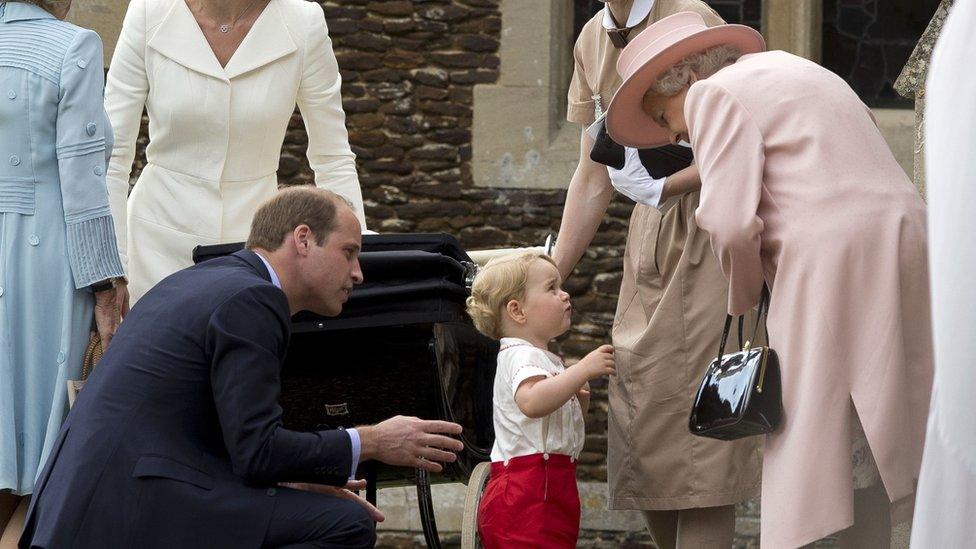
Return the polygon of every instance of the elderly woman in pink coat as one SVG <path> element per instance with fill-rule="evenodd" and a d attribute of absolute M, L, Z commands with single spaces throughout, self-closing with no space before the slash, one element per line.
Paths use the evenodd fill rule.
<path fill-rule="evenodd" d="M 758 304 L 764 282 L 772 289 L 768 323 L 770 346 L 778 353 L 782 371 L 784 420 L 766 439 L 762 483 L 762 547 L 798 547 L 839 532 L 842 547 L 888 547 L 891 521 L 909 512 L 919 468 L 932 375 L 932 361 L 926 253 L 926 217 L 924 204 L 889 150 L 868 109 L 842 79 L 814 63 L 781 51 L 765 52 L 762 37 L 749 27 L 730 25 L 708 28 L 698 14 L 683 12 L 657 22 L 634 39 L 621 54 L 617 67 L 624 80 L 608 110 L 609 135 L 625 146 L 644 148 L 687 139 L 692 144 L 702 179 L 701 201 L 695 218 L 708 233 L 729 283 L 729 314 L 740 315 Z"/>

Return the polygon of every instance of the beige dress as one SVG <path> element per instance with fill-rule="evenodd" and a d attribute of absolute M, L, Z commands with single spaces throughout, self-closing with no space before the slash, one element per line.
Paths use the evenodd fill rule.
<path fill-rule="evenodd" d="M 853 524 L 852 411 L 856 410 L 890 501 L 909 504 L 919 470 L 932 377 L 932 343 L 928 286 L 925 206 L 873 121 L 871 112 L 843 80 L 817 64 L 781 51 L 750 54 L 689 88 L 684 111 L 702 178 L 701 203 L 696 213 L 699 224 L 708 231 L 730 285 L 728 309 L 735 314 L 757 304 L 764 279 L 772 288 L 768 326 L 771 347 L 778 353 L 782 371 L 784 418 L 778 429 L 767 438 L 764 455 L 762 494 L 762 547 L 800 547 Z M 895 522 L 910 505 L 896 505 Z"/>
<path fill-rule="evenodd" d="M 616 352 L 617 376 L 611 378 L 609 388 L 608 455 L 609 508 L 614 509 L 670 510 L 733 504 L 759 494 L 759 439 L 749 439 L 732 443 L 692 436 L 687 429 L 690 406 L 706 366 L 716 355 L 725 316 L 727 283 L 709 246 L 708 235 L 698 229 L 693 216 L 699 200 L 696 191 L 665 207 L 666 214 L 655 208 L 637 204 L 631 218 L 625 254 L 623 278 L 612 335 Z M 602 11 L 585 25 L 575 48 L 576 69 L 569 90 L 568 120 L 585 125 L 593 122 L 597 95 L 604 109 L 621 83 L 615 67 L 619 51 L 612 45 L 602 25 Z M 649 23 L 681 11 L 697 11 L 712 25 L 723 23 L 716 13 L 698 0 L 657 0 L 646 22 L 633 30 L 633 37 Z"/>

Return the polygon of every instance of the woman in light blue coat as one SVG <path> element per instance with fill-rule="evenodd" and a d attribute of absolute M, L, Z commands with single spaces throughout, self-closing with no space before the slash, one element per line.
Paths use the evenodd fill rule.
<path fill-rule="evenodd" d="M 117 290 L 112 282 L 123 276 L 105 184 L 106 153 L 111 151 L 112 134 L 103 107 L 103 53 L 100 38 L 93 32 L 62 21 L 71 0 L 34 0 L 0 3 L 0 532 L 20 497 L 32 492 L 36 474 L 49 454 L 67 409 L 66 380 L 78 377 L 94 312 L 103 345 L 107 345 L 127 304 L 123 285 Z"/>

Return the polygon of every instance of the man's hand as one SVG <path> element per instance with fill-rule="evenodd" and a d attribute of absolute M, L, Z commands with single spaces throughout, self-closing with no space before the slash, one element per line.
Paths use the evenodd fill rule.
<path fill-rule="evenodd" d="M 385 518 L 384 514 L 364 498 L 353 492 L 352 490 L 360 490 L 366 487 L 366 480 L 350 480 L 344 488 L 341 488 L 325 485 L 306 483 L 280 483 L 280 486 L 300 490 L 329 495 L 353 501 L 359 504 L 365 508 L 375 522 L 383 522 Z"/>
<path fill-rule="evenodd" d="M 392 465 L 420 468 L 432 472 L 441 472 L 442 464 L 457 461 L 456 452 L 463 450 L 463 443 L 446 435 L 459 435 L 463 428 L 458 424 L 442 421 L 424 420 L 414 417 L 397 416 L 372 426 L 357 427 L 361 442 L 361 461 L 373 459 Z"/>

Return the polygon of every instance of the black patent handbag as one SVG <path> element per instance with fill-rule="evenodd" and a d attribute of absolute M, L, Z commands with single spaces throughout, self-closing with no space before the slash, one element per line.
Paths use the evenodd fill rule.
<path fill-rule="evenodd" d="M 766 434 L 775 430 L 781 420 L 782 410 L 781 378 L 777 354 L 768 345 L 768 330 L 766 334 L 765 346 L 755 345 L 760 320 L 767 315 L 769 304 L 769 290 L 764 286 L 752 339 L 742 343 L 744 316 L 738 317 L 738 333 L 741 350 L 730 354 L 723 354 L 732 323 L 732 316 L 727 316 L 717 358 L 708 367 L 695 397 L 689 420 L 689 430 L 694 435 L 724 440 L 734 440 L 750 436 Z"/>

